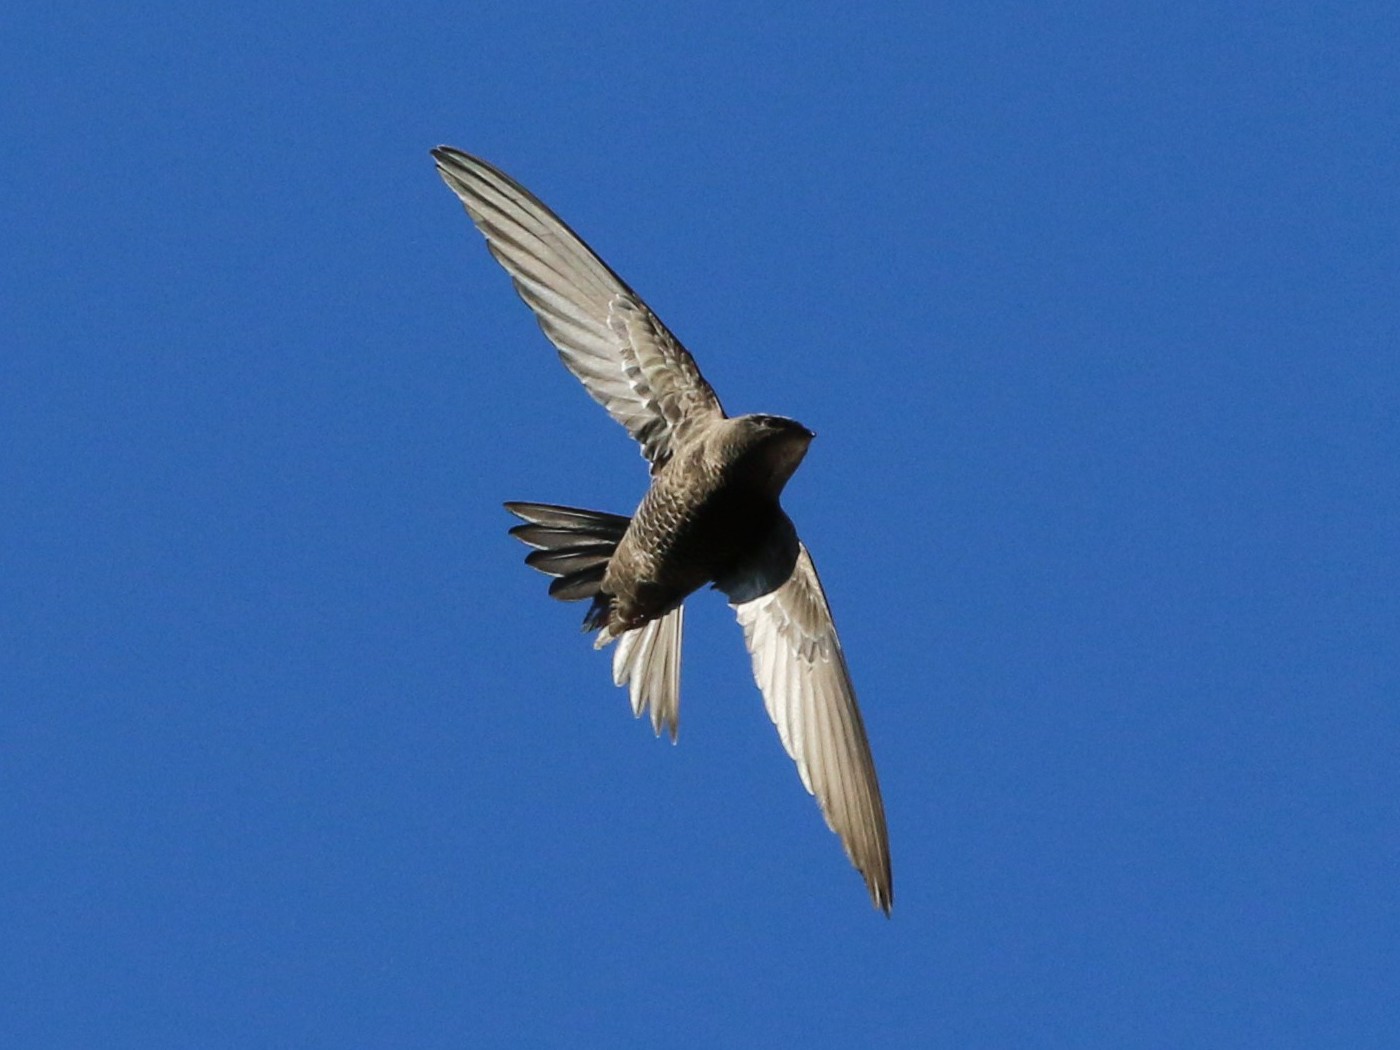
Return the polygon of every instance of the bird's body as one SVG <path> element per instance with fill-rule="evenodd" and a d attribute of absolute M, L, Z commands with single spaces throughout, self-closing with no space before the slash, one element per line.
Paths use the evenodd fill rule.
<path fill-rule="evenodd" d="M 813 433 L 791 419 L 767 415 L 727 416 L 689 354 L 638 296 L 538 199 L 499 170 L 462 152 L 443 147 L 433 151 L 440 173 L 462 202 L 564 361 L 596 399 L 635 436 L 651 466 L 651 484 L 632 517 L 545 504 L 507 503 L 507 508 L 524 522 L 510 531 L 534 549 L 526 563 L 555 578 L 549 593 L 562 600 L 591 600 L 584 628 L 596 631 L 598 647 L 615 641 L 614 681 L 627 686 L 637 715 L 650 708 L 656 731 L 677 731 L 683 601 L 708 583 L 726 594 L 741 623 L 766 706 L 805 784 L 863 876 L 877 906 L 888 913 L 893 899 L 885 816 L 870 751 L 839 641 L 811 559 L 779 502 L 780 493 L 807 452 Z"/>
<path fill-rule="evenodd" d="M 812 435 L 798 424 L 770 416 L 717 420 L 678 448 L 654 478 L 608 566 L 599 597 L 610 601 L 610 612 L 600 626 L 613 637 L 663 615 L 699 587 L 730 578 L 743 567 L 746 558 L 768 547 L 775 534 L 793 531 L 777 497 L 804 454 Z"/>

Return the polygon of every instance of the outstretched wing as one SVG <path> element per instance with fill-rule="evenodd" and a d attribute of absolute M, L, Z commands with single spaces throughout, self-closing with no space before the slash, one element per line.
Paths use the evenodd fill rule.
<path fill-rule="evenodd" d="M 852 863 L 862 874 L 876 906 L 888 913 L 892 904 L 892 879 L 886 822 L 874 764 L 850 678 L 825 595 L 805 546 L 799 546 L 790 577 L 774 590 L 734 605 L 752 657 L 754 672 L 768 712 L 808 791 L 816 797 L 828 824 L 840 838 Z"/>
<path fill-rule="evenodd" d="M 720 403 L 691 356 L 647 306 L 559 217 L 520 184 L 484 161 L 446 146 L 432 150 L 440 175 L 461 200 L 472 219 L 566 364 L 590 393 L 641 445 L 654 473 L 669 459 L 675 439 L 696 423 L 724 417 Z"/>

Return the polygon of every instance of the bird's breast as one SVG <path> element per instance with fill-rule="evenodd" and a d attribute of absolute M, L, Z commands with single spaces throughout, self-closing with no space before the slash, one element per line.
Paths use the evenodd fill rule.
<path fill-rule="evenodd" d="M 640 623 L 666 613 L 693 591 L 725 575 L 764 543 L 783 514 L 774 498 L 746 487 L 728 483 L 721 473 L 699 469 L 676 471 L 669 469 L 654 477 L 652 486 L 638 508 L 609 565 L 602 588 L 612 596 L 622 623 Z"/>

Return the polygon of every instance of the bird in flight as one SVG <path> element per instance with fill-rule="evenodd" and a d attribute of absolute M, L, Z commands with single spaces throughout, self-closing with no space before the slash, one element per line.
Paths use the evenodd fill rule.
<path fill-rule="evenodd" d="M 723 593 L 737 614 L 766 708 L 805 785 L 863 878 L 875 905 L 888 915 L 892 904 L 892 877 L 885 815 L 871 752 L 831 613 L 810 555 L 780 505 L 778 496 L 806 453 L 814 434 L 792 419 L 762 414 L 728 417 L 688 351 L 641 299 L 552 211 L 518 182 L 483 160 L 446 146 L 432 150 L 439 173 L 463 205 L 566 366 L 598 403 L 637 440 L 650 467 L 650 486 L 632 517 L 525 501 L 505 504 L 523 522 L 509 531 L 532 549 L 525 562 L 551 577 L 550 595 L 564 601 L 590 600 L 583 628 L 596 632 L 596 648 L 614 642 L 613 681 L 627 687 L 635 715 L 650 711 L 653 728 L 675 739 L 678 727 L 680 654 L 685 598 L 708 583 Z"/>

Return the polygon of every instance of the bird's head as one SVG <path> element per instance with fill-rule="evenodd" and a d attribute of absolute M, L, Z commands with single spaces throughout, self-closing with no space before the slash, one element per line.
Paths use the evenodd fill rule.
<path fill-rule="evenodd" d="M 737 417 L 733 420 L 736 473 L 776 496 L 780 492 L 803 459 L 814 436 L 813 432 L 794 420 L 772 415 L 755 414 Z"/>

